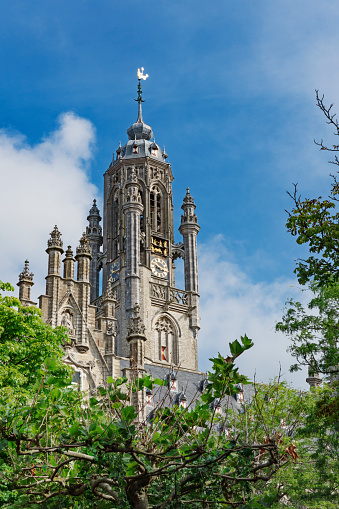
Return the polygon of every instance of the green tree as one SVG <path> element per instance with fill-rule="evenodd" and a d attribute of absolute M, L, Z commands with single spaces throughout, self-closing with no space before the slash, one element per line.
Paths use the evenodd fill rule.
<path fill-rule="evenodd" d="M 254 395 L 249 409 L 243 412 L 235 411 L 232 396 L 243 389 L 239 388 L 249 381 L 235 368 L 235 359 L 253 344 L 246 336 L 230 344 L 231 356 L 225 359 L 220 355 L 213 359 L 213 368 L 209 374 L 204 389 L 187 408 L 169 404 L 170 392 L 164 381 L 146 376 L 130 382 L 126 379 L 108 379 L 106 388 L 101 388 L 97 397 L 86 397 L 72 387 L 66 378 L 51 376 L 47 366 L 37 395 L 32 401 L 15 407 L 4 398 L 0 402 L 2 411 L 0 435 L 14 467 L 13 475 L 6 478 L 12 489 L 22 494 L 16 502 L 5 507 L 21 507 L 25 506 L 53 508 L 85 507 L 154 509 L 208 507 L 259 508 L 268 507 L 278 499 L 278 494 L 263 489 L 287 460 L 286 450 L 292 443 L 281 428 L 280 418 L 275 419 L 274 409 L 279 407 L 279 400 L 273 392 L 267 403 L 265 396 Z M 131 401 L 146 388 L 164 393 L 156 395 L 159 401 L 147 423 L 139 420 Z M 272 406 L 268 415 L 265 409 L 268 404 Z M 262 488 L 259 493 L 255 486 L 259 483 Z M 292 411 L 288 418 L 293 423 Z"/>
<path fill-rule="evenodd" d="M 16 297 L 0 295 L 0 396 L 7 401 L 7 405 L 15 407 L 35 395 L 45 372 L 45 367 L 47 363 L 55 376 L 66 376 L 71 369 L 62 363 L 63 351 L 60 344 L 67 342 L 68 338 L 65 330 L 61 328 L 53 329 L 42 321 L 40 311 L 33 307 L 24 307 Z M 16 493 L 9 488 L 7 480 L 0 481 L 0 501 L 1 507 L 6 502 L 16 500 Z M 9 476 L 13 473 L 13 465 L 3 442 L 0 446 L 0 461 L 4 464 L 1 470 Z M 13 291 L 13 287 L 9 284 L 0 282 L 0 291 L 5 292 Z"/>
<path fill-rule="evenodd" d="M 32 394 L 44 373 L 44 365 L 49 358 L 53 358 L 54 371 L 56 375 L 65 375 L 70 372 L 68 367 L 62 363 L 63 351 L 61 345 L 69 340 L 65 329 L 61 327 L 53 329 L 42 321 L 40 310 L 34 307 L 24 307 L 16 297 L 0 295 L 0 394 L 5 393 L 7 397 L 14 395 L 28 396 Z M 14 290 L 11 284 L 0 282 L 0 290 L 9 292 Z"/>
<path fill-rule="evenodd" d="M 290 485 L 289 495 L 290 507 L 311 508 L 333 508 L 338 506 L 339 498 L 339 471 L 337 462 L 339 451 L 339 399 L 338 395 L 339 361 L 338 346 L 339 324 L 339 213 L 337 207 L 339 188 L 339 183 L 336 175 L 331 175 L 332 181 L 328 197 L 301 198 L 295 184 L 293 193 L 289 193 L 294 203 L 287 221 L 287 229 L 295 237 L 298 244 L 308 245 L 310 257 L 303 259 L 299 259 L 295 270 L 299 283 L 307 286 L 314 294 L 306 309 L 298 302 L 290 301 L 282 320 L 277 325 L 277 329 L 288 335 L 291 340 L 290 350 L 296 361 L 291 370 L 297 370 L 303 365 L 308 367 L 311 377 L 317 373 L 324 379 L 324 387 L 313 389 L 304 425 L 297 432 L 304 461 L 286 472 L 283 483 Z M 332 110 L 333 104 L 328 107 L 324 104 L 324 98 L 316 91 L 317 106 L 321 109 L 329 125 L 334 128 L 334 135 L 339 137 L 339 124 Z M 316 143 L 322 151 L 333 153 L 334 158 L 330 163 L 339 165 L 338 155 L 339 145 L 335 144 L 329 145 L 321 141 Z M 279 475 L 283 476 L 282 470 Z"/>
<path fill-rule="evenodd" d="M 339 280 L 339 213 L 337 208 L 339 189 L 339 183 L 336 175 L 331 175 L 332 183 L 327 198 L 318 197 L 301 199 L 295 184 L 293 193 L 288 193 L 294 202 L 294 206 L 289 214 L 288 220 L 286 225 L 289 232 L 295 237 L 298 244 L 307 244 L 311 255 L 306 259 L 299 259 L 295 270 L 300 284 L 304 285 L 313 281 L 318 286 L 322 287 L 327 284 L 331 284 Z M 317 105 L 325 116 L 327 124 L 334 128 L 334 135 L 339 137 L 339 125 L 336 114 L 332 112 L 333 104 L 328 107 L 324 104 L 324 96 L 320 97 L 316 90 Z M 327 145 L 322 140 L 316 143 L 322 151 L 333 153 L 335 158 L 329 163 L 339 166 L 339 159 L 336 154 L 339 150 L 339 144 Z"/>

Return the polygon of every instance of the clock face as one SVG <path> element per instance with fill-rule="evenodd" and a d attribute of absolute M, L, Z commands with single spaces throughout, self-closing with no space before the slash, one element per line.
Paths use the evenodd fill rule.
<path fill-rule="evenodd" d="M 109 270 L 109 274 L 108 281 L 111 283 L 113 283 L 119 280 L 120 263 L 120 259 L 118 259 L 111 263 Z"/>
<path fill-rule="evenodd" d="M 156 276 L 164 279 L 167 278 L 168 272 L 168 267 L 167 263 L 164 259 L 157 257 L 153 257 L 151 262 L 151 266 L 152 274 Z"/>

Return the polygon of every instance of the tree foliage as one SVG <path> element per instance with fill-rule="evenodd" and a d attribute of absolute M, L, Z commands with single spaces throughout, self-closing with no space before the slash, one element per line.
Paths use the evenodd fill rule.
<path fill-rule="evenodd" d="M 309 198 L 301 199 L 295 184 L 293 193 L 289 193 L 294 203 L 287 221 L 287 229 L 295 237 L 298 244 L 307 244 L 310 255 L 307 259 L 298 260 L 295 271 L 300 284 L 309 286 L 313 296 L 306 309 L 298 302 L 290 301 L 282 321 L 277 324 L 277 329 L 288 335 L 291 340 L 290 351 L 297 361 L 290 370 L 298 370 L 302 365 L 308 366 L 310 375 L 320 374 L 325 382 L 323 387 L 313 388 L 304 423 L 297 431 L 302 460 L 295 466 L 279 473 L 282 483 L 290 487 L 286 506 L 304 509 L 331 509 L 338 506 L 339 498 L 339 471 L 338 466 L 339 444 L 339 396 L 338 392 L 339 364 L 338 344 L 339 328 L 339 215 L 337 207 L 339 188 L 338 175 L 331 175 L 332 181 L 328 197 Z M 339 124 L 332 110 L 332 103 L 328 108 L 324 103 L 324 96 L 320 96 L 316 90 L 317 105 L 325 116 L 327 123 L 333 127 L 335 136 L 339 136 Z M 339 165 L 338 144 L 328 145 L 322 140 L 316 143 L 322 151 L 334 153 L 332 164 Z"/>
<path fill-rule="evenodd" d="M 264 490 L 272 477 L 290 458 L 291 440 L 281 428 L 281 420 L 278 414 L 279 400 L 273 392 L 267 399 L 257 390 L 250 401 L 236 410 L 233 397 L 248 382 L 235 366 L 234 360 L 252 345 L 252 341 L 245 336 L 229 345 L 232 355 L 224 359 L 220 354 L 213 360 L 213 368 L 209 374 L 202 393 L 198 392 L 195 398 L 187 408 L 169 404 L 171 397 L 167 382 L 146 376 L 129 381 L 125 378 L 115 379 L 109 377 L 106 388 L 102 387 L 96 397 L 87 397 L 70 385 L 70 380 L 64 377 L 51 376 L 50 367 L 46 367 L 37 395 L 24 405 L 15 405 L 4 398 L 0 401 L 2 412 L 0 427 L 1 446 L 7 450 L 13 466 L 12 475 L 2 474 L 11 489 L 21 494 L 17 500 L 6 506 L 13 508 L 26 506 L 56 508 L 81 507 L 157 509 L 215 507 L 268 508 L 279 495 Z M 139 419 L 131 402 L 146 388 L 160 391 L 149 419 L 145 422 Z M 290 421 L 295 419 L 296 408 L 291 408 Z"/>
<path fill-rule="evenodd" d="M 293 200 L 294 206 L 288 214 L 287 229 L 295 237 L 298 244 L 307 244 L 311 255 L 305 260 L 299 260 L 295 270 L 299 283 L 303 285 L 312 281 L 321 287 L 329 283 L 339 281 L 339 213 L 337 208 L 339 189 L 339 183 L 336 175 L 331 175 L 333 180 L 327 198 L 318 197 L 301 199 L 295 184 L 293 193 L 288 193 Z M 333 103 L 328 108 L 324 103 L 324 96 L 320 97 L 316 90 L 317 105 L 325 115 L 327 123 L 333 127 L 335 136 L 339 136 L 339 125 L 335 115 L 332 111 Z M 334 153 L 334 159 L 331 163 L 339 166 L 339 159 L 336 154 L 339 150 L 339 144 L 326 145 L 322 140 L 317 143 L 321 150 Z"/>
<path fill-rule="evenodd" d="M 66 330 L 60 327 L 53 329 L 42 321 L 40 310 L 34 307 L 24 307 L 16 297 L 0 295 L 0 394 L 4 393 L 8 396 L 14 393 L 29 396 L 41 379 L 44 372 L 44 364 L 53 358 L 53 372 L 62 376 L 70 371 L 62 362 L 63 351 L 61 345 L 68 340 Z M 11 284 L 0 282 L 0 290 L 9 292 L 14 290 Z"/>

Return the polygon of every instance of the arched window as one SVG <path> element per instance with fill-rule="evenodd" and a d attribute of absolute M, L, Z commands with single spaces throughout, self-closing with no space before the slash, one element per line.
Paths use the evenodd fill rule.
<path fill-rule="evenodd" d="M 118 189 L 114 192 L 113 199 L 113 215 L 112 219 L 113 227 L 113 238 L 114 238 L 119 235 L 118 234 L 119 213 L 119 191 Z"/>
<path fill-rule="evenodd" d="M 158 186 L 154 186 L 150 194 L 150 205 L 151 225 L 152 231 L 157 232 L 161 232 L 163 223 L 162 218 L 162 207 L 163 207 L 161 191 Z"/>
<path fill-rule="evenodd" d="M 172 363 L 177 365 L 179 360 L 178 355 L 177 339 L 174 327 L 170 319 L 165 316 L 158 318 L 154 328 L 156 332 L 157 338 L 156 345 L 157 356 L 159 361 L 164 362 Z"/>

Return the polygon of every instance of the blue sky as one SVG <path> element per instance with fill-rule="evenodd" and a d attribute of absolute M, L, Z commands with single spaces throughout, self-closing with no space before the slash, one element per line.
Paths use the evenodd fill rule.
<path fill-rule="evenodd" d="M 330 101 L 338 104 L 338 27 L 339 6 L 336 1 L 325 0 L 321 3 L 310 0 L 276 2 L 271 0 L 230 2 L 128 0 L 121 2 L 111 0 L 13 1 L 2 4 L 0 22 L 0 58 L 2 73 L 0 85 L 0 167 L 5 190 L 1 205 L 3 250 L 0 259 L 4 273 L 2 277 L 14 283 L 27 255 L 36 276 L 36 296 L 43 291 L 46 262 L 45 242 L 55 222 L 59 225 L 66 243 L 75 246 L 82 233 L 92 196 L 101 200 L 102 177 L 120 140 L 123 144 L 127 140 L 126 129 L 136 118 L 136 69 L 143 66 L 150 77 L 144 84 L 144 120 L 152 126 L 157 144 L 165 145 L 175 178 L 174 187 L 175 222 L 179 224 L 181 202 L 188 184 L 195 199 L 201 231 L 199 235 L 202 309 L 201 353 L 200 366 L 206 368 L 206 358 L 245 331 L 256 341 L 256 351 L 244 366 L 251 376 L 254 369 L 265 378 L 276 375 L 280 361 L 286 374 L 290 360 L 284 352 L 288 343 L 274 332 L 274 324 L 281 314 L 286 296 L 299 294 L 293 274 L 294 261 L 303 251 L 285 231 L 286 210 L 292 206 L 285 192 L 296 181 L 305 195 L 317 196 L 326 192 L 331 168 L 327 163 L 328 157 L 316 149 L 313 138 L 331 139 L 331 133 L 315 104 L 314 88 L 320 89 Z M 267 368 L 267 358 L 274 355 L 271 371 Z M 304 375 L 290 378 L 301 385 Z"/>

